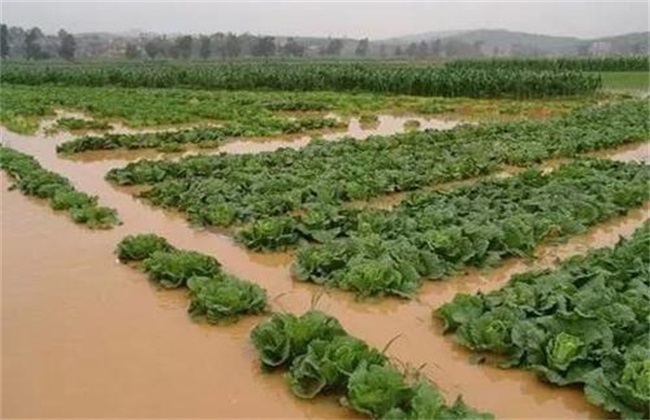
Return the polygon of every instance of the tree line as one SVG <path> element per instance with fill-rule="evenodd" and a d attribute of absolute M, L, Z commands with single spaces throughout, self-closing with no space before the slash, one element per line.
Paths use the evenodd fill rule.
<path fill-rule="evenodd" d="M 0 52 L 2 57 L 23 58 L 29 60 L 40 60 L 59 57 L 70 61 L 80 57 L 102 57 L 135 59 L 209 59 L 216 58 L 229 59 L 241 57 L 293 57 L 314 56 L 375 57 L 388 58 L 392 57 L 411 58 L 476 57 L 483 56 L 481 43 L 469 43 L 456 40 L 435 40 L 399 45 L 372 43 L 366 38 L 358 40 L 337 38 L 310 38 L 261 36 L 219 32 L 209 35 L 182 35 L 174 36 L 141 34 L 137 36 L 127 36 L 99 34 L 80 34 L 76 36 L 62 29 L 54 36 L 44 34 L 40 28 L 24 29 L 20 27 L 12 27 L 2 24 L 0 28 Z"/>

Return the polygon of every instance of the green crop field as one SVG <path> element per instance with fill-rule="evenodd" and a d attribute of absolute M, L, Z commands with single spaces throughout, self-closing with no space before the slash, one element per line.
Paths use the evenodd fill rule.
<path fill-rule="evenodd" d="M 9 284 L 8 311 L 27 318 L 17 324 L 30 351 L 14 352 L 24 383 L 47 384 L 56 401 L 74 396 L 77 405 L 121 398 L 121 391 L 132 384 L 140 389 L 175 387 L 174 408 L 156 403 L 137 415 L 181 416 L 437 419 L 648 417 L 650 360 L 648 351 L 650 155 L 650 105 L 639 93 L 648 91 L 648 58 L 634 57 L 455 60 L 448 61 L 292 59 L 284 60 L 6 61 L 0 73 L 0 105 L 3 224 L 3 288 Z M 62 391 L 31 353 L 44 348 L 65 358 Z M 97 361 L 120 354 L 127 366 L 96 377 Z M 40 403 L 15 379 L 7 388 L 20 387 L 26 406 Z M 85 377 L 75 366 L 88 358 L 94 366 Z M 100 397 L 84 393 L 94 380 L 102 386 Z M 76 318 L 85 319 L 79 330 L 72 329 Z M 529 376 L 495 366 L 527 370 Z M 100 331 L 91 344 L 82 337 Z M 117 414 L 131 414 L 127 402 Z M 66 410 L 43 414 L 77 414 Z"/>

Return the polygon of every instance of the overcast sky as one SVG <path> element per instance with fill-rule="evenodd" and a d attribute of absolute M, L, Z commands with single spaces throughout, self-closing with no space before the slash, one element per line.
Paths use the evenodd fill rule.
<path fill-rule="evenodd" d="M 433 31 L 488 28 L 557 35 L 575 36 L 585 38 L 607 36 L 648 30 L 649 1 L 587 2 L 518 1 L 500 2 L 405 2 L 283 2 L 269 1 L 247 2 L 207 2 L 115 1 L 111 2 L 91 1 L 72 2 L 56 1 L 38 2 L 1 0 L 2 21 L 12 26 L 38 26 L 48 33 L 54 33 L 62 27 L 71 32 L 93 32 L 97 31 L 120 32 L 135 30 L 166 33 L 180 33 L 249 32 L 254 34 L 365 37 L 376 39 Z"/>

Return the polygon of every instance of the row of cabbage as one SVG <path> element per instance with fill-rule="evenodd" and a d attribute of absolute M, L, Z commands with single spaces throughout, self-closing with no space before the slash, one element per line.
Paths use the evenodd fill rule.
<path fill-rule="evenodd" d="M 649 107 L 646 101 L 632 100 L 615 104 L 591 107 L 575 111 L 565 116 L 544 121 L 527 121 L 497 124 L 467 125 L 450 130 L 415 132 L 389 136 L 373 136 L 363 141 L 347 139 L 336 142 L 316 140 L 300 150 L 284 149 L 266 153 L 239 155 L 195 156 L 173 161 L 157 161 L 143 160 L 109 171 L 107 179 L 119 185 L 149 185 L 153 187 L 141 195 L 153 204 L 182 211 L 192 222 L 202 225 L 230 226 L 287 214 L 318 204 L 338 204 L 353 200 L 364 200 L 394 192 L 415 190 L 427 185 L 470 178 L 495 172 L 506 164 L 525 165 L 556 157 L 566 157 L 590 151 L 603 149 L 650 138 L 648 118 Z"/>
<path fill-rule="evenodd" d="M 218 260 L 211 256 L 193 251 L 175 249 L 165 238 L 150 233 L 126 236 L 117 246 L 116 253 L 121 262 L 137 266 L 147 273 L 149 280 L 163 289 L 173 289 L 187 287 L 191 301 L 188 311 L 192 317 L 205 319 L 211 323 L 236 320 L 240 316 L 265 312 L 267 308 L 267 298 L 265 290 L 258 286 L 224 273 Z"/>
<path fill-rule="evenodd" d="M 561 239 L 584 231 L 589 227 L 638 207 L 650 199 L 650 168 L 642 164 L 585 159 L 568 163 L 547 174 L 535 168 L 505 179 L 488 179 L 449 191 L 415 192 L 391 210 L 369 208 L 353 209 L 334 206 L 316 207 L 304 214 L 261 220 L 238 232 L 239 242 L 252 249 L 287 249 L 309 241 L 299 249 L 292 270 L 297 279 L 351 291 L 362 297 L 389 294 L 410 298 L 419 288 L 423 279 L 440 279 L 454 274 L 469 267 L 492 267 L 509 257 L 532 255 L 536 245 L 544 241 Z"/>
<path fill-rule="evenodd" d="M 343 126 L 342 122 L 335 118 L 308 117 L 298 118 L 268 117 L 251 117 L 214 127 L 203 127 L 157 132 L 130 134 L 123 134 L 85 135 L 57 145 L 57 153 L 76 153 L 91 150 L 137 149 L 154 148 L 166 151 L 175 151 L 182 150 L 188 144 L 200 147 L 217 147 L 231 138 L 276 136 L 299 133 L 312 130 L 339 128 Z"/>
<path fill-rule="evenodd" d="M 0 82 L 34 85 L 47 84 L 93 86 L 150 87 L 162 88 L 183 87 L 205 89 L 250 90 L 269 89 L 288 91 L 359 91 L 427 96 L 468 97 L 512 97 L 521 98 L 589 94 L 601 87 L 601 77 L 574 71 L 556 70 L 533 71 L 518 69 L 484 69 L 384 64 L 380 62 L 345 62 L 339 63 L 303 62 L 248 62 L 216 63 L 210 66 L 143 63 L 138 66 L 121 66 L 117 64 L 90 65 L 76 64 L 51 66 L 38 64 L 6 64 L 0 76 Z"/>
<path fill-rule="evenodd" d="M 19 190 L 26 195 L 48 200 L 49 205 L 52 209 L 68 212 L 70 218 L 75 222 L 92 229 L 109 229 L 120 222 L 115 209 L 98 205 L 98 198 L 77 190 L 68 179 L 54 172 L 44 169 L 35 158 L 5 146 L 0 146 L 0 168 L 7 172 L 16 182 L 10 188 Z"/>
<path fill-rule="evenodd" d="M 560 57 L 556 58 L 503 58 L 480 60 L 457 60 L 447 63 L 446 66 L 452 68 L 456 68 L 504 70 L 522 70 L 547 71 L 551 70 L 556 71 L 570 71 L 608 72 L 643 71 L 650 71 L 650 60 L 647 55 L 640 56 L 622 56 L 600 57 L 578 58 Z"/>
<path fill-rule="evenodd" d="M 292 393 L 299 398 L 312 399 L 319 395 L 338 395 L 342 404 L 362 414 L 373 418 L 390 419 L 449 419 L 492 419 L 491 414 L 479 412 L 467 406 L 459 397 L 452 406 L 447 405 L 438 388 L 423 375 L 406 375 L 392 365 L 385 353 L 368 346 L 365 342 L 348 334 L 336 319 L 316 310 L 311 310 L 299 316 L 287 313 L 279 313 L 255 327 L 250 335 L 259 356 L 263 368 L 269 371 L 282 369 L 288 371 L 286 375 Z"/>
<path fill-rule="evenodd" d="M 443 320 L 446 331 L 455 333 L 458 342 L 476 352 L 499 354 L 502 366 L 525 369 L 535 372 L 546 381 L 561 386 L 581 386 L 588 400 L 626 418 L 650 418 L 650 222 L 646 222 L 629 240 L 622 239 L 614 248 L 601 249 L 566 260 L 556 269 L 530 272 L 515 276 L 501 289 L 490 293 L 473 295 L 461 294 L 435 311 L 436 315 Z"/>

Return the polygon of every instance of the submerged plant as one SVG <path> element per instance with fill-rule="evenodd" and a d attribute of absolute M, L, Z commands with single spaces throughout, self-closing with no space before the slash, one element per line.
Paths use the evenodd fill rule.
<path fill-rule="evenodd" d="M 155 251 L 145 260 L 143 265 L 144 271 L 148 274 L 150 279 L 164 288 L 177 288 L 185 285 L 190 278 L 197 276 L 202 276 L 209 277 L 221 274 L 220 264 L 216 259 L 210 256 L 193 251 L 179 250 L 172 251 Z"/>
<path fill-rule="evenodd" d="M 118 245 L 116 249 L 116 253 L 120 262 L 142 261 L 152 256 L 155 252 L 159 251 L 168 252 L 174 250 L 174 247 L 169 244 L 165 238 L 152 234 L 139 234 L 137 235 L 130 235 L 124 238 Z"/>
<path fill-rule="evenodd" d="M 223 274 L 219 276 L 207 277 L 191 277 L 187 282 L 191 301 L 188 311 L 193 317 L 204 317 L 209 323 L 217 323 L 227 319 L 232 319 L 238 316 L 249 314 L 257 314 L 263 312 L 268 304 L 265 290 L 254 284 L 240 280 L 234 277 Z"/>
<path fill-rule="evenodd" d="M 67 211 L 74 222 L 84 225 L 92 229 L 108 229 L 120 223 L 115 209 L 98 206 L 98 198 L 76 190 L 68 179 L 56 173 L 44 169 L 33 157 L 4 146 L 0 146 L 0 167 L 17 181 L 10 189 L 16 188 L 26 195 L 33 196 L 43 199 L 48 199 L 49 206 L 55 210 Z"/>

